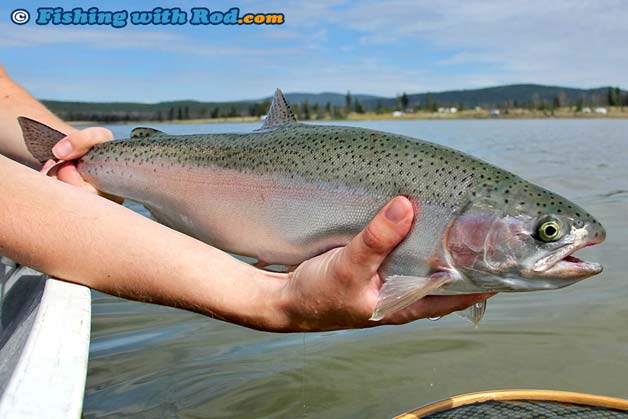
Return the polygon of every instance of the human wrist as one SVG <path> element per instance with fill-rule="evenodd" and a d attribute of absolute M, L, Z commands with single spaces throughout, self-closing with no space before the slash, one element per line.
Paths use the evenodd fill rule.
<path fill-rule="evenodd" d="M 189 251 L 184 257 L 188 261 L 182 265 L 183 272 L 179 272 L 178 276 L 183 279 L 180 291 L 184 294 L 179 300 L 184 302 L 183 307 L 211 317 L 258 330 L 278 332 L 286 331 L 287 321 L 283 307 L 282 289 L 287 275 L 262 270 L 240 261 L 229 255 L 211 248 L 209 255 L 206 247 L 198 254 Z M 208 272 L 215 280 L 207 281 Z"/>
<path fill-rule="evenodd" d="M 287 332 L 291 331 L 290 301 L 287 297 L 287 274 L 271 272 L 249 266 L 245 286 L 249 288 L 250 299 L 243 311 L 243 317 L 247 326 L 256 329 L 273 332 Z"/>

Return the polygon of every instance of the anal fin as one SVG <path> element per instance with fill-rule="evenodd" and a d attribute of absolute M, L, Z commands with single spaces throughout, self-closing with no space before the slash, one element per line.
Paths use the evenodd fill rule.
<path fill-rule="evenodd" d="M 467 308 L 467 309 L 456 312 L 455 314 L 462 318 L 471 322 L 477 327 L 485 313 L 486 309 L 486 300 L 483 301 L 476 303 Z"/>
<path fill-rule="evenodd" d="M 407 307 L 437 289 L 453 281 L 453 279 L 447 272 L 439 272 L 427 277 L 401 276 L 395 275 L 387 278 L 380 291 L 380 295 L 376 306 L 369 320 L 377 321 L 382 319 L 386 316 Z"/>

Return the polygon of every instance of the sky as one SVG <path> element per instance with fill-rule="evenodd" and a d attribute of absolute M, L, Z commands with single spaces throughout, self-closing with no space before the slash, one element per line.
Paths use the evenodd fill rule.
<path fill-rule="evenodd" d="M 154 102 L 166 100 L 226 101 L 267 97 L 278 87 L 287 92 L 351 92 L 392 97 L 403 92 L 413 93 L 485 87 L 507 84 L 532 83 L 587 88 L 612 85 L 628 89 L 628 3 L 621 1 L 572 0 L 568 1 L 458 1 L 374 0 L 352 1 L 335 0 L 217 1 L 135 1 L 131 2 L 87 0 L 26 1 L 4 0 L 0 3 L 0 60 L 11 76 L 39 99 Z M 37 7 L 61 7 L 68 10 L 78 7 L 114 11 L 121 9 L 124 3 L 129 11 L 178 6 L 185 12 L 196 6 L 224 12 L 237 6 L 242 12 L 284 13 L 284 25 L 258 26 L 128 25 L 120 29 L 107 26 L 36 25 Z M 23 25 L 12 24 L 11 15 L 14 9 L 24 9 L 31 13 L 31 20 Z"/>

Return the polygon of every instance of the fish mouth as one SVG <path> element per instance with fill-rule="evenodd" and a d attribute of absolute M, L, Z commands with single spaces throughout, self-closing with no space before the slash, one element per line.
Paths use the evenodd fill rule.
<path fill-rule="evenodd" d="M 583 260 L 572 255 L 577 251 L 585 247 L 601 243 L 602 240 L 594 240 L 578 244 L 574 243 L 563 246 L 551 254 L 540 259 L 534 264 L 532 271 L 536 277 L 574 279 L 583 279 L 600 273 L 604 268 L 598 263 Z"/>

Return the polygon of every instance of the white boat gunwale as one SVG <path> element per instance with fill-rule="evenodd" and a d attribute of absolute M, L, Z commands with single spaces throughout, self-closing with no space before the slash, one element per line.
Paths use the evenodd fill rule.
<path fill-rule="evenodd" d="M 90 339 L 91 317 L 91 291 L 86 287 L 54 279 L 27 267 L 11 266 L 4 257 L 0 262 L 2 285 L 2 309 L 18 294 L 27 293 L 19 298 L 21 306 L 13 306 L 9 314 L 15 315 L 15 319 L 3 319 L 3 332 L 0 341 L 0 417 L 23 418 L 55 417 L 72 418 L 81 418 L 86 378 Z M 20 281 L 26 283 L 20 289 Z"/>

